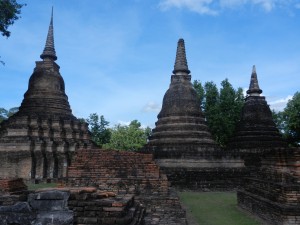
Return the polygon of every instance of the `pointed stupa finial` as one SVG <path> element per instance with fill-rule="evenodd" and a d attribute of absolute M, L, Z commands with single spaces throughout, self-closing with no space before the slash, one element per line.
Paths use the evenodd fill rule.
<path fill-rule="evenodd" d="M 249 90 L 247 90 L 247 94 L 251 96 L 259 96 L 262 92 L 262 91 L 259 87 L 257 76 L 256 69 L 255 65 L 253 65 L 251 77 L 249 88 Z"/>
<path fill-rule="evenodd" d="M 184 40 L 181 37 L 178 42 L 176 56 L 175 63 L 174 67 L 173 74 L 178 75 L 186 75 L 190 74 L 190 69 L 189 71 L 188 66 L 186 56 Z"/>
<path fill-rule="evenodd" d="M 57 59 L 57 58 L 54 46 L 54 40 L 53 23 L 53 8 L 52 6 L 51 19 L 50 23 L 47 37 L 45 47 L 43 51 L 43 52 L 40 57 L 44 60 L 46 59 L 50 59 L 54 61 Z"/>

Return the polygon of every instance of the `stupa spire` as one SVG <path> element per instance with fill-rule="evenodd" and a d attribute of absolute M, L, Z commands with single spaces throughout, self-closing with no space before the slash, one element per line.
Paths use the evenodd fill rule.
<path fill-rule="evenodd" d="M 257 76 L 256 69 L 255 65 L 253 65 L 251 77 L 249 88 L 249 90 L 247 90 L 247 94 L 251 96 L 259 96 L 262 92 L 262 91 L 259 87 L 258 80 Z"/>
<path fill-rule="evenodd" d="M 186 75 L 190 74 L 190 69 L 189 71 L 188 66 L 186 56 L 184 40 L 181 37 L 178 42 L 176 56 L 175 63 L 174 67 L 173 74 L 178 75 Z"/>
<path fill-rule="evenodd" d="M 51 18 L 46 41 L 45 47 L 42 54 L 40 55 L 41 59 L 46 60 L 44 59 L 49 59 L 55 61 L 57 58 L 54 46 L 54 40 L 53 23 L 53 8 L 52 6 Z"/>

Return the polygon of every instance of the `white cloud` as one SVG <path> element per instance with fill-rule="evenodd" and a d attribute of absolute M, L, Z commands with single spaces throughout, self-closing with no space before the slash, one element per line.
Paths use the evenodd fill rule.
<path fill-rule="evenodd" d="M 275 4 L 276 0 L 251 0 L 250 2 L 254 4 L 257 4 L 262 6 L 265 10 L 266 11 L 268 12 L 272 10 Z"/>
<path fill-rule="evenodd" d="M 213 15 L 217 15 L 221 9 L 231 8 L 235 8 L 248 4 L 257 5 L 263 8 L 266 12 L 270 12 L 271 11 L 277 6 L 282 5 L 287 5 L 292 3 L 285 0 L 161 0 L 159 5 L 162 10 L 166 10 L 174 7 L 177 8 L 187 8 L 188 10 L 196 12 L 200 14 Z M 295 6 L 296 8 L 300 8 L 300 4 L 296 4 Z"/>
<path fill-rule="evenodd" d="M 293 96 L 291 95 L 289 95 L 285 98 L 278 99 L 270 102 L 269 101 L 270 107 L 270 108 L 275 110 L 276 111 L 282 111 L 286 106 L 287 102 L 293 98 Z"/>
<path fill-rule="evenodd" d="M 152 102 L 149 102 L 143 107 L 142 112 L 159 112 L 161 108 L 161 107 L 160 105 L 156 103 L 151 101 Z"/>
<path fill-rule="evenodd" d="M 132 122 L 130 121 L 124 121 L 118 120 L 117 124 L 119 124 L 123 126 L 130 126 L 128 125 Z"/>
<path fill-rule="evenodd" d="M 274 6 L 275 3 L 279 1 L 277 0 L 220 0 L 220 6 L 223 7 L 228 7 L 232 8 L 238 6 L 248 4 L 260 5 L 262 7 L 268 12 L 272 10 Z"/>
<path fill-rule="evenodd" d="M 196 12 L 200 14 L 215 15 L 218 13 L 210 7 L 210 4 L 214 2 L 214 0 L 161 0 L 160 4 L 159 5 L 161 9 L 165 10 L 169 9 L 173 7 L 180 8 L 186 8 L 192 11 Z"/>

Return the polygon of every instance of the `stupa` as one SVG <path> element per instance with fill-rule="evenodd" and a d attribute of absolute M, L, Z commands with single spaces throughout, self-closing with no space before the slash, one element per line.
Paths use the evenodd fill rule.
<path fill-rule="evenodd" d="M 158 165 L 166 173 L 171 185 L 186 189 L 201 190 L 231 190 L 240 185 L 240 177 L 245 175 L 244 164 L 238 155 L 231 154 L 219 148 L 213 139 L 205 120 L 196 91 L 193 87 L 186 57 L 185 45 L 183 39 L 179 39 L 178 43 L 173 75 L 171 75 L 171 83 L 163 98 L 162 108 L 157 117 L 158 119 L 147 144 L 145 150 L 152 152 Z"/>
<path fill-rule="evenodd" d="M 150 149 L 154 152 L 156 158 L 183 158 L 194 157 L 206 151 L 214 150 L 216 145 L 209 130 L 200 107 L 200 103 L 197 97 L 197 94 L 191 83 L 191 77 L 187 62 L 184 40 L 179 38 L 173 74 L 171 77 L 171 83 L 167 91 L 164 96 L 161 110 L 157 117 L 156 127 L 152 130 L 152 134 L 146 147 Z"/>
<path fill-rule="evenodd" d="M 249 174 L 243 178 L 244 185 L 237 191 L 238 206 L 261 218 L 268 224 L 282 225 L 289 224 L 299 224 L 300 218 L 300 174 L 299 167 L 300 153 L 299 148 L 289 148 L 281 136 L 273 121 L 270 109 L 264 97 L 259 95 L 263 92 L 259 87 L 255 65 L 253 67 L 250 84 L 245 103 L 241 116 L 241 120 L 237 127 L 236 134 L 231 141 L 229 148 L 238 150 L 245 160 L 245 165 L 249 170 Z"/>
<path fill-rule="evenodd" d="M 266 101 L 264 96 L 261 96 L 262 91 L 259 86 L 258 81 L 256 70 L 256 66 L 253 66 L 249 88 L 247 91 L 247 95 L 244 106 L 241 113 L 241 117 L 240 121 L 237 126 L 235 134 L 229 144 L 229 148 L 239 149 L 241 151 L 253 151 L 261 149 L 279 147 L 283 147 L 287 145 L 283 140 L 274 122 L 272 117 L 272 113 L 269 106 Z"/>
<path fill-rule="evenodd" d="M 82 122 L 73 115 L 65 91 L 65 83 L 59 71 L 60 67 L 56 62 L 57 58 L 54 45 L 53 22 L 53 9 L 45 47 L 40 57 L 43 60 L 37 62 L 34 71 L 29 80 L 28 89 L 24 95 L 24 98 L 18 112 L 1 124 L 0 137 L 0 158 L 1 162 L 0 169 L 0 177 L 19 177 L 29 179 L 56 178 L 65 177 L 67 172 L 67 167 L 70 163 L 73 154 L 77 148 L 87 148 L 94 144 L 92 143 L 86 122 Z"/>

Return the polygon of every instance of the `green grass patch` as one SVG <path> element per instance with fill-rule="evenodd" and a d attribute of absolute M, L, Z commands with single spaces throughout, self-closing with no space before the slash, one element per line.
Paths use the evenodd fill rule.
<path fill-rule="evenodd" d="M 29 183 L 26 185 L 28 186 L 28 190 L 35 190 L 43 188 L 50 188 L 57 187 L 57 183 L 41 183 L 37 184 Z"/>
<path fill-rule="evenodd" d="M 236 193 L 222 192 L 180 192 L 179 195 L 182 202 L 190 212 L 196 221 L 201 225 L 260 225 L 261 223 L 256 220 L 245 213 L 241 211 L 237 208 L 237 200 Z"/>

